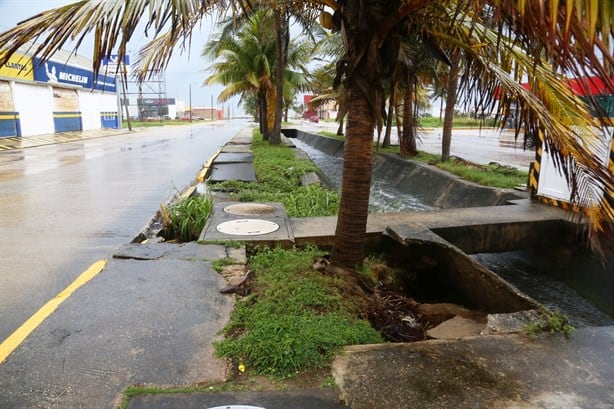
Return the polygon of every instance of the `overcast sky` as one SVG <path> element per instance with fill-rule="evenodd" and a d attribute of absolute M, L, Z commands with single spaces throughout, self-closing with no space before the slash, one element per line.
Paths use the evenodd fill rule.
<path fill-rule="evenodd" d="M 217 103 L 217 96 L 223 87 L 217 86 L 202 86 L 203 81 L 209 74 L 203 70 L 212 63 L 200 56 L 201 47 L 208 41 L 210 34 L 215 33 L 215 25 L 212 18 L 202 21 L 202 26 L 193 32 L 191 49 L 189 54 L 180 55 L 179 49 L 175 50 L 173 57 L 166 71 L 166 93 L 168 98 L 176 98 L 182 100 L 188 105 L 190 84 L 192 89 L 192 106 L 210 106 L 212 94 L 214 98 L 214 104 L 221 109 L 222 105 Z M 0 31 L 5 31 L 13 27 L 19 22 L 42 11 L 68 4 L 73 2 L 66 0 L 0 0 Z M 132 62 L 136 59 L 137 51 L 147 40 L 142 31 L 136 33 L 134 39 L 129 43 L 128 51 Z M 91 59 L 91 40 L 88 42 L 84 42 L 77 52 Z M 224 109 L 230 107 L 233 114 L 238 113 L 237 104 L 238 98 L 224 105 Z"/>

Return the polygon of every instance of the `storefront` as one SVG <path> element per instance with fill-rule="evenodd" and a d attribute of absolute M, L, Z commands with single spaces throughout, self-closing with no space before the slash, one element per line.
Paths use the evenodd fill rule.
<path fill-rule="evenodd" d="M 68 52 L 58 52 L 51 60 L 45 61 L 22 54 L 14 54 L 4 66 L 0 67 L 0 137 L 18 137 L 72 131 L 119 127 L 119 112 L 116 81 L 114 77 L 99 75 L 95 78 L 93 72 L 85 67 L 89 62 L 82 57 L 71 58 L 68 63 L 64 63 L 68 58 Z M 80 61 L 81 65 L 74 64 L 72 59 Z"/>

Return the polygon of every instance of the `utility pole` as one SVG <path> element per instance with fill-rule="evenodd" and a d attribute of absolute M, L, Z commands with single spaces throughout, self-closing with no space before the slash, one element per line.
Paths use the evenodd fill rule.
<path fill-rule="evenodd" d="M 121 74 L 121 78 L 120 80 L 122 88 L 124 106 L 126 114 L 126 118 L 129 131 L 133 131 L 130 117 L 129 106 L 129 100 L 127 94 L 127 79 L 126 68 L 124 64 L 123 67 L 123 73 Z"/>
<path fill-rule="evenodd" d="M 213 93 L 211 96 L 211 120 L 214 121 L 214 115 L 213 98 Z"/>
<path fill-rule="evenodd" d="M 189 105 L 190 109 L 189 118 L 189 122 L 192 123 L 192 97 L 191 84 L 189 84 Z"/>

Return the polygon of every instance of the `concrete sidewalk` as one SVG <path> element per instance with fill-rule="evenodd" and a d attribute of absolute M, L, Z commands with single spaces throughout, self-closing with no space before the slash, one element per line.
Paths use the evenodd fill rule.
<path fill-rule="evenodd" d="M 130 131 L 125 127 L 120 129 L 97 129 L 93 130 L 77 131 L 38 135 L 19 137 L 10 137 L 0 138 L 0 151 L 4 151 L 18 149 L 23 149 L 54 144 L 71 142 L 88 139 L 119 135 L 136 132 L 137 130 Z"/>
<path fill-rule="evenodd" d="M 386 408 L 391 409 L 479 408 L 488 409 L 506 408 L 579 409 L 614 408 L 614 327 L 580 328 L 567 340 L 561 334 L 541 336 L 534 340 L 523 334 L 496 336 L 483 336 L 453 340 L 435 340 L 405 344 L 389 344 L 349 347 L 335 360 L 333 371 L 338 384 L 352 409 Z"/>
<path fill-rule="evenodd" d="M 136 396 L 129 404 L 129 409 L 170 409 L 228 407 L 232 405 L 248 405 L 271 409 L 323 409 L 349 407 L 353 409 L 438 409 L 443 408 L 466 409 L 603 409 L 614 408 L 614 327 L 579 329 L 568 340 L 560 335 L 544 335 L 534 340 L 523 334 L 516 334 L 474 337 L 455 340 L 436 340 L 412 343 L 349 346 L 333 362 L 333 374 L 342 394 L 333 389 L 312 390 L 168 394 Z"/>
<path fill-rule="evenodd" d="M 116 251 L 100 273 L 71 296 L 32 333 L 0 366 L 0 408 L 117 408 L 126 387 L 137 384 L 163 386 L 187 386 L 201 382 L 222 382 L 226 377 L 226 363 L 214 357 L 212 344 L 227 321 L 234 304 L 234 297 L 220 294 L 227 282 L 211 268 L 211 262 L 228 256 L 226 248 L 220 245 L 200 245 L 195 243 L 175 244 L 126 245 Z"/>

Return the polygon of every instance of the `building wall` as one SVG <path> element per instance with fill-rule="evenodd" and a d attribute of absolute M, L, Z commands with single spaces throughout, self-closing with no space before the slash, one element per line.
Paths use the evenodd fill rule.
<path fill-rule="evenodd" d="M 79 90 L 78 93 L 81 107 L 81 111 L 83 130 L 99 129 L 101 125 L 99 102 L 100 98 L 98 93 L 93 93 L 86 90 Z"/>
<path fill-rule="evenodd" d="M 101 129 L 101 127 L 111 127 L 112 122 L 117 123 L 117 95 L 113 93 L 99 93 L 86 90 L 79 90 L 78 95 L 79 95 L 80 107 L 83 124 L 83 130 Z"/>
<path fill-rule="evenodd" d="M 0 81 L 0 138 L 7 137 L 17 136 L 21 133 L 18 113 L 15 111 L 12 96 L 10 84 L 6 81 Z"/>
<path fill-rule="evenodd" d="M 32 59 L 24 53 L 13 55 L 6 64 L 0 67 L 0 137 L 29 136 L 59 132 L 98 129 L 105 127 L 118 127 L 118 109 L 115 78 L 99 75 L 95 81 L 92 71 L 85 68 L 90 62 L 75 57 L 76 66 L 52 60 L 46 62 L 36 58 Z"/>
<path fill-rule="evenodd" d="M 12 91 L 15 111 L 19 113 L 21 128 L 21 136 L 29 136 L 50 133 L 54 132 L 53 108 L 54 110 L 53 102 L 52 87 L 46 86 L 16 82 L 12 82 Z"/>

